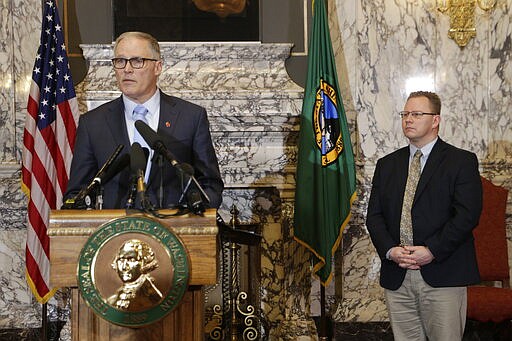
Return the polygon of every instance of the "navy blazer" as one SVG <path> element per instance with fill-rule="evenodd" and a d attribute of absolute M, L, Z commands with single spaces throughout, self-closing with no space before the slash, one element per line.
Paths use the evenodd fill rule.
<path fill-rule="evenodd" d="M 435 257 L 431 263 L 421 267 L 420 271 L 425 281 L 432 287 L 466 286 L 480 282 L 472 231 L 478 223 L 482 207 L 482 190 L 476 154 L 455 147 L 443 141 L 439 138 L 429 156 L 420 177 L 411 212 L 412 218 L 414 246 L 427 246 Z M 366 224 L 373 243 L 382 261 L 380 279 L 381 286 L 391 290 L 399 289 L 407 271 L 385 257 L 388 250 L 400 244 L 400 224 L 402 204 L 408 174 L 409 160 L 409 147 L 404 147 L 378 160 L 374 174 L 368 208 Z"/>
<path fill-rule="evenodd" d="M 157 132 L 162 139 L 168 150 L 172 152 L 178 161 L 190 164 L 194 169 L 194 175 L 209 197 L 210 201 L 209 207 L 217 208 L 221 205 L 223 185 L 215 152 L 212 142 L 206 110 L 202 107 L 173 96 L 169 96 L 161 92 L 159 122 Z M 125 145 L 121 153 L 130 153 L 131 148 L 124 115 L 124 107 L 122 96 L 80 116 L 77 132 L 74 153 L 68 185 L 64 200 L 74 197 L 80 190 L 90 182 L 101 167 L 109 158 L 119 144 Z M 125 208 L 130 184 L 131 173 L 129 166 L 104 185 L 104 208 Z M 162 207 L 170 207 L 177 204 L 182 192 L 181 180 L 175 168 L 164 160 L 163 171 L 164 194 Z M 152 203 L 158 205 L 156 194 L 160 185 L 161 172 L 159 166 L 153 161 L 147 187 L 147 193 Z"/>

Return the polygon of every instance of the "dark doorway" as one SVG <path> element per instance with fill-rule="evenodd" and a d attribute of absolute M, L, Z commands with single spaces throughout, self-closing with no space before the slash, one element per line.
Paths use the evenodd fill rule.
<path fill-rule="evenodd" d="M 191 0 L 147 0 L 143 1 L 137 0 L 113 0 L 113 41 L 122 33 L 126 31 L 142 31 L 152 34 L 158 41 L 181 41 L 185 42 L 204 41 L 259 41 L 259 0 L 249 0 L 244 10 L 239 14 L 230 15 L 225 18 L 221 18 L 215 14 L 199 10 Z"/>

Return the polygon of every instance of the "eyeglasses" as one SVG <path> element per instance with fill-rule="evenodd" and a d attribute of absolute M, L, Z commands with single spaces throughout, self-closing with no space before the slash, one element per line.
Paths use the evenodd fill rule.
<path fill-rule="evenodd" d="M 128 61 L 133 69 L 140 69 L 144 67 L 145 61 L 157 61 L 157 59 L 146 58 L 140 57 L 134 57 L 129 59 L 125 58 L 113 58 L 112 61 L 114 68 L 119 69 L 123 69 L 126 67 L 127 63 Z"/>
<path fill-rule="evenodd" d="M 409 116 L 409 113 L 413 119 L 420 119 L 422 116 L 427 115 L 436 116 L 434 115 L 439 115 L 439 113 L 433 113 L 417 111 L 401 111 L 398 113 L 403 120 Z"/>

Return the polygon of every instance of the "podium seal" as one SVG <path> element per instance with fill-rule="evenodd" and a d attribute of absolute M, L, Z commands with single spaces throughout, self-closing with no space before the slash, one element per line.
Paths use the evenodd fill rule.
<path fill-rule="evenodd" d="M 95 314 L 114 324 L 130 327 L 142 327 L 156 322 L 172 311 L 180 302 L 188 287 L 189 271 L 189 263 L 186 250 L 182 242 L 175 234 L 155 220 L 140 216 L 131 216 L 113 220 L 99 227 L 89 238 L 80 252 L 77 271 L 77 281 L 82 297 Z"/>

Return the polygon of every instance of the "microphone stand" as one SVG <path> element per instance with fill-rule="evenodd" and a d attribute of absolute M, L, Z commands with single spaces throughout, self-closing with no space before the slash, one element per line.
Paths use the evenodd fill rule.
<path fill-rule="evenodd" d="M 163 197 L 164 189 L 163 184 L 164 180 L 163 173 L 163 157 L 160 153 L 155 153 L 156 162 L 158 166 L 160 172 L 159 185 L 159 190 L 158 188 L 157 196 L 158 208 L 163 208 Z"/>
<path fill-rule="evenodd" d="M 153 205 L 147 196 L 146 191 L 146 184 L 144 178 L 144 171 L 140 169 L 137 172 L 137 195 L 143 212 L 155 215 L 155 209 Z"/>
<path fill-rule="evenodd" d="M 97 190 L 96 197 L 95 209 L 98 210 L 102 210 L 103 206 L 103 199 L 104 189 L 102 185 L 101 184 Z"/>
<path fill-rule="evenodd" d="M 208 196 L 193 174 L 190 174 L 190 172 L 185 172 L 184 169 L 189 168 L 193 170 L 191 166 L 187 164 L 187 167 L 175 167 L 179 170 L 182 181 L 182 193 L 178 202 L 181 203 L 184 199 L 188 192 L 192 183 L 194 183 L 196 187 L 201 193 L 199 198 L 202 202 L 201 194 L 206 200 L 209 204 L 210 200 Z M 204 211 L 204 206 L 198 207 L 190 207 L 191 205 L 187 203 L 187 208 L 195 214 L 200 216 Z M 183 177 L 188 175 L 188 181 L 183 189 Z"/>
<path fill-rule="evenodd" d="M 137 180 L 136 176 L 132 175 L 132 179 L 130 181 L 130 186 L 128 194 L 128 198 L 126 204 L 126 209 L 133 209 L 135 205 L 135 200 L 137 193 Z"/>
<path fill-rule="evenodd" d="M 191 174 L 189 179 L 188 186 L 191 182 L 195 182 L 194 183 L 201 193 L 205 198 L 208 204 L 209 202 L 210 204 L 210 200 L 208 196 L 202 187 L 197 180 L 193 175 L 192 176 Z"/>

